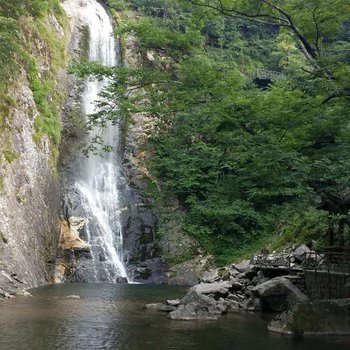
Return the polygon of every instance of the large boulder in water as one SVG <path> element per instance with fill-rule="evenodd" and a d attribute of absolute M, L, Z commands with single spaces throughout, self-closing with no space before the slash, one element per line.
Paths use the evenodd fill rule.
<path fill-rule="evenodd" d="M 316 334 L 321 335 L 350 335 L 350 298 L 345 299 L 331 300 L 319 300 L 296 305 L 289 311 L 278 315 L 269 323 L 268 330 L 285 334 L 312 335 Z"/>
<path fill-rule="evenodd" d="M 267 308 L 273 311 L 283 311 L 288 309 L 298 303 L 304 302 L 308 300 L 308 297 L 303 293 L 288 279 L 284 277 L 277 277 L 262 283 L 251 289 L 251 293 L 252 297 L 260 298 L 263 308 Z"/>
<path fill-rule="evenodd" d="M 192 290 L 193 291 L 188 292 L 185 297 L 181 299 L 179 307 L 174 311 L 169 313 L 169 318 L 173 320 L 216 320 L 223 313 L 227 312 L 227 306 L 221 302 L 217 302 L 211 298 L 196 292 Z"/>
<path fill-rule="evenodd" d="M 153 310 L 155 310 L 165 312 L 170 312 L 175 310 L 177 308 L 174 306 L 168 305 L 161 303 L 153 303 L 149 304 L 146 304 L 146 309 Z"/>

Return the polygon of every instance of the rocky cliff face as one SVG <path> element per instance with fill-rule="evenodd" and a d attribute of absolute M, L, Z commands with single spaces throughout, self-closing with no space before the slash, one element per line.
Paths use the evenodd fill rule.
<path fill-rule="evenodd" d="M 0 298 L 14 294 L 20 289 L 25 289 L 47 283 L 51 280 L 58 240 L 58 225 L 59 195 L 58 181 L 55 169 L 55 154 L 53 145 L 48 136 L 35 137 L 37 133 L 36 122 L 40 115 L 28 74 L 23 66 L 18 81 L 12 83 L 9 92 L 11 102 L 6 110 L 5 123 L 0 131 Z M 29 35 L 32 52 L 38 64 L 38 75 L 42 77 L 52 72 L 52 67 L 50 47 L 44 39 Z M 51 34 L 64 41 L 64 31 L 52 15 L 47 20 L 47 26 L 53 30 Z M 59 70 L 60 77 L 56 76 L 57 84 L 64 83 L 64 74 Z M 50 91 L 52 102 L 54 92 Z"/>
<path fill-rule="evenodd" d="M 126 207 L 123 213 L 124 225 L 124 243 L 129 273 L 133 275 L 133 280 L 144 283 L 167 283 L 177 285 L 192 285 L 196 284 L 205 270 L 212 265 L 212 258 L 199 248 L 197 242 L 186 234 L 181 227 L 181 210 L 177 208 L 177 200 L 168 198 L 164 201 L 154 198 L 164 196 L 161 186 L 147 168 L 149 155 L 145 147 L 157 124 L 156 116 L 145 113 L 136 113 L 131 116 L 131 120 L 127 126 L 127 131 L 125 137 L 124 164 L 124 170 L 128 185 L 125 198 Z M 129 67 L 136 68 L 142 67 L 146 63 L 152 65 L 161 65 L 165 58 L 152 51 L 142 54 L 138 51 L 138 39 L 129 34 L 124 39 L 124 64 Z M 134 13 L 128 12 L 127 16 L 134 17 Z"/>
<path fill-rule="evenodd" d="M 127 185 L 124 192 L 125 209 L 122 214 L 123 225 L 125 257 L 129 275 L 134 282 L 162 284 L 160 283 L 167 283 L 168 279 L 167 272 L 168 266 L 165 260 L 162 256 L 162 251 L 159 239 L 156 237 L 157 217 L 153 209 L 154 205 L 154 201 L 150 194 L 152 192 L 153 180 L 146 167 L 144 159 L 147 155 L 142 150 L 147 142 L 149 135 L 152 131 L 155 122 L 154 117 L 143 113 L 132 114 L 132 121 L 127 125 L 125 137 L 125 141 L 123 153 L 123 164 Z M 135 50 L 135 39 L 131 36 L 127 36 L 123 49 L 124 55 L 124 65 L 131 67 L 139 67 L 142 58 Z"/>

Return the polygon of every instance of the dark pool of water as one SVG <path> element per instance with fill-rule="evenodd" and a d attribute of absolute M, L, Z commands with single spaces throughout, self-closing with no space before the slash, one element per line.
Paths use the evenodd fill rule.
<path fill-rule="evenodd" d="M 330 350 L 350 350 L 350 338 L 311 338 L 301 340 L 270 333 L 265 329 L 269 318 L 244 314 L 230 314 L 217 321 L 184 322 L 168 320 L 165 315 L 148 311 L 143 308 L 144 303 L 161 301 L 183 295 L 184 290 L 163 286 L 96 284 L 68 284 L 40 288 L 32 291 L 33 297 L 20 297 L 0 303 L 0 350 L 24 350 L 83 350 L 107 349 L 130 350 L 268 350 Z M 77 300 L 64 298 L 71 294 L 81 295 L 81 299 Z"/>

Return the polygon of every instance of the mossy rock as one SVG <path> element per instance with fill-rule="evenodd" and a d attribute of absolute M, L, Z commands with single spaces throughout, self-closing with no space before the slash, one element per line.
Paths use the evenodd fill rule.
<path fill-rule="evenodd" d="M 278 315 L 272 320 L 268 327 L 269 330 L 285 334 L 301 335 L 306 334 L 311 335 L 315 334 L 326 335 L 350 335 L 350 298 L 345 299 L 329 300 L 319 300 L 312 302 L 298 304 L 291 310 Z"/>
<path fill-rule="evenodd" d="M 230 276 L 230 272 L 227 270 L 223 268 L 221 269 L 220 270 L 219 268 L 218 273 L 221 279 L 225 281 L 228 280 L 229 280 Z"/>

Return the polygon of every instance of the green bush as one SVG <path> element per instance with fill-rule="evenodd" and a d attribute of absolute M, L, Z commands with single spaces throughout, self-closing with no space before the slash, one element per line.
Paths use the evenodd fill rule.
<path fill-rule="evenodd" d="M 57 106 L 49 103 L 49 97 L 51 90 L 50 82 L 45 83 L 41 81 L 35 59 L 33 58 L 28 60 L 27 73 L 34 99 L 40 115 L 35 118 L 35 128 L 34 141 L 39 142 L 44 134 L 48 135 L 49 139 L 53 142 L 53 145 L 58 146 L 60 141 L 61 123 L 58 115 Z"/>

